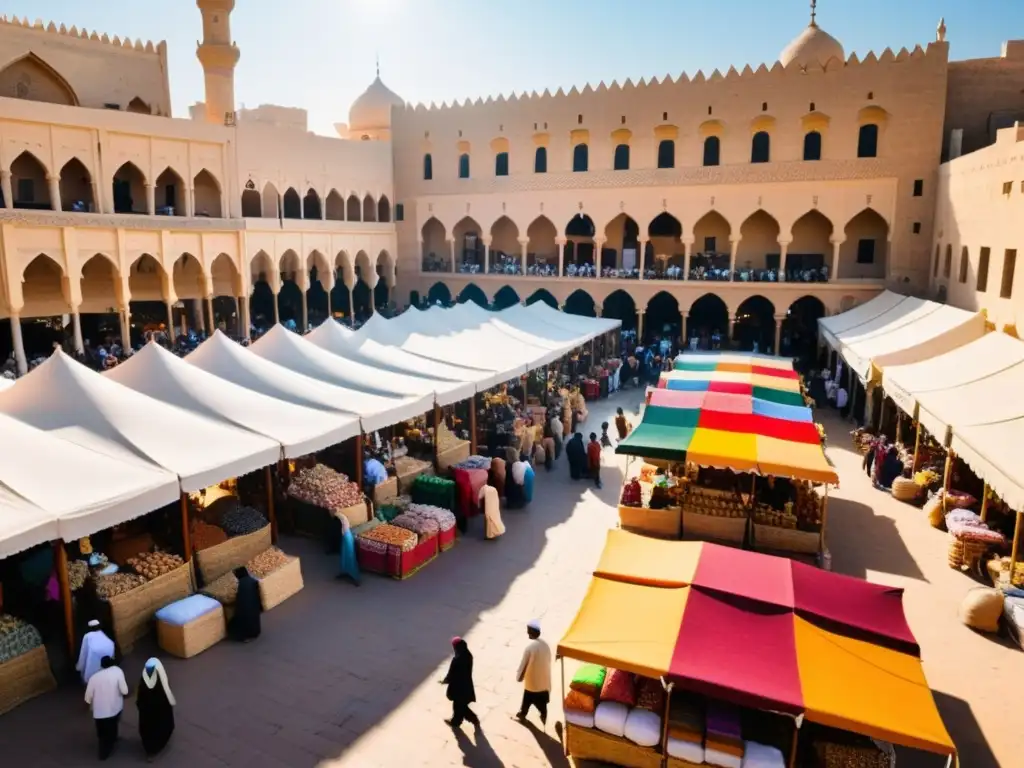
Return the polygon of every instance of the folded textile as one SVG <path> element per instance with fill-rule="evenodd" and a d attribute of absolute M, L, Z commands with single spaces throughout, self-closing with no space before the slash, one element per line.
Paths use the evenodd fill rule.
<path fill-rule="evenodd" d="M 662 717 L 657 714 L 646 709 L 634 708 L 628 714 L 624 727 L 624 737 L 640 746 L 649 747 L 657 746 L 661 742 L 662 726 Z"/>
<path fill-rule="evenodd" d="M 634 675 L 625 671 L 609 668 L 601 690 L 600 697 L 601 701 L 618 702 L 630 707 L 635 706 L 636 702 L 636 683 Z"/>
<path fill-rule="evenodd" d="M 695 730 L 687 726 L 670 725 L 668 731 L 669 737 L 679 741 L 683 741 L 695 744 L 703 745 L 704 741 L 704 735 L 703 730 Z"/>
<path fill-rule="evenodd" d="M 742 758 L 744 754 L 744 742 L 711 734 L 710 731 L 705 738 L 705 747 L 709 750 L 713 749 L 719 752 L 737 757 Z"/>
<path fill-rule="evenodd" d="M 565 710 L 572 710 L 585 713 L 593 713 L 596 708 L 597 703 L 594 697 L 571 689 L 565 698 L 563 706 Z"/>
<path fill-rule="evenodd" d="M 565 708 L 564 713 L 566 722 L 579 727 L 591 729 L 595 727 L 595 712 L 582 712 Z"/>
<path fill-rule="evenodd" d="M 679 740 L 674 738 L 670 735 L 667 740 L 666 745 L 666 750 L 669 756 L 675 758 L 686 761 L 695 765 L 699 765 L 705 762 L 705 750 L 701 743 L 695 743 L 685 740 Z"/>
<path fill-rule="evenodd" d="M 719 751 L 714 749 L 706 745 L 704 762 L 709 765 L 719 766 L 719 768 L 742 768 L 742 758 L 737 756 Z"/>
<path fill-rule="evenodd" d="M 596 728 L 612 735 L 622 738 L 625 734 L 625 726 L 629 711 L 629 707 L 619 702 L 603 701 L 597 705 L 594 716 Z"/>
<path fill-rule="evenodd" d="M 595 698 L 599 696 L 606 678 L 607 668 L 594 664 L 583 664 L 575 673 L 570 684 L 571 689 Z"/>
<path fill-rule="evenodd" d="M 786 761 L 781 751 L 777 748 L 748 740 L 745 744 L 745 753 L 742 760 L 742 768 L 786 768 Z"/>
<path fill-rule="evenodd" d="M 706 729 L 709 741 L 713 735 L 735 741 L 742 741 L 741 724 L 739 711 L 735 707 L 717 700 L 709 700 L 706 711 Z"/>

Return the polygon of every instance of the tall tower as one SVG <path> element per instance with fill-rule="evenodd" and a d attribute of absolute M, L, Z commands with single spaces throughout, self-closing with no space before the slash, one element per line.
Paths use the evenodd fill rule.
<path fill-rule="evenodd" d="M 235 4 L 234 0 L 197 0 L 197 5 L 201 12 L 203 23 L 203 41 L 197 44 L 197 57 L 203 66 L 205 79 L 205 105 L 207 122 L 220 125 L 233 124 L 235 115 L 234 78 L 234 69 L 239 59 L 240 52 L 231 39 L 230 26 L 230 14 Z"/>

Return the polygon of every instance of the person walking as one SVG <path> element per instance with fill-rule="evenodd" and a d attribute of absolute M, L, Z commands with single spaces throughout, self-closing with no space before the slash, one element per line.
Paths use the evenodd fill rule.
<path fill-rule="evenodd" d="M 569 465 L 570 476 L 572 480 L 578 480 L 585 475 L 587 463 L 586 448 L 583 442 L 582 433 L 576 432 L 566 445 L 566 451 L 567 461 Z"/>
<path fill-rule="evenodd" d="M 93 619 L 88 622 L 88 630 L 82 640 L 79 657 L 75 669 L 80 673 L 83 683 L 88 684 L 93 675 L 99 672 L 102 668 L 101 663 L 104 658 L 115 656 L 115 643 L 102 631 L 99 620 Z"/>
<path fill-rule="evenodd" d="M 552 438 L 554 442 L 554 460 L 558 460 L 561 454 L 563 445 L 563 439 L 564 425 L 560 415 L 556 411 L 552 411 L 552 415 L 549 422 L 550 429 Z"/>
<path fill-rule="evenodd" d="M 451 719 L 446 719 L 445 723 L 454 728 L 459 728 L 465 719 L 479 729 L 480 725 L 479 717 L 470 709 L 470 704 L 476 701 L 472 676 L 473 670 L 473 657 L 465 641 L 460 637 L 455 637 L 451 640 L 454 655 L 450 663 L 447 675 L 440 683 L 447 685 L 447 698 L 452 702 L 453 712 Z"/>
<path fill-rule="evenodd" d="M 602 486 L 600 477 L 601 455 L 601 445 L 597 438 L 596 433 L 590 432 L 590 441 L 587 446 L 587 461 L 589 474 L 593 479 L 597 488 L 601 490 Z"/>
<path fill-rule="evenodd" d="M 524 652 L 517 674 L 517 681 L 524 684 L 524 692 L 521 707 L 515 717 L 521 721 L 525 720 L 532 705 L 537 707 L 542 724 L 546 725 L 548 704 L 550 696 L 551 664 L 551 650 L 547 643 L 541 639 L 540 621 L 534 620 L 527 623 L 527 633 L 530 640 Z"/>
<path fill-rule="evenodd" d="M 118 738 L 119 723 L 123 707 L 123 699 L 129 692 L 123 672 L 116 664 L 112 656 L 104 656 L 101 661 L 101 669 L 90 677 L 85 694 L 85 701 L 91 708 L 99 743 L 98 756 L 101 761 L 108 759 L 112 753 Z"/>
<path fill-rule="evenodd" d="M 238 581 L 238 587 L 235 605 L 235 614 L 228 623 L 228 634 L 234 640 L 240 642 L 248 642 L 259 637 L 261 632 L 261 620 L 262 606 L 258 582 L 249 573 L 245 566 L 240 566 L 233 571 Z"/>
<path fill-rule="evenodd" d="M 618 407 L 616 412 L 615 423 L 619 438 L 620 441 L 624 440 L 629 434 L 632 428 L 632 426 L 626 417 L 622 408 Z"/>
<path fill-rule="evenodd" d="M 169 686 L 164 668 L 158 659 L 150 658 L 146 663 L 136 695 L 139 733 L 145 751 L 148 757 L 153 757 L 165 748 L 170 739 L 175 727 L 174 712 L 176 701 Z"/>

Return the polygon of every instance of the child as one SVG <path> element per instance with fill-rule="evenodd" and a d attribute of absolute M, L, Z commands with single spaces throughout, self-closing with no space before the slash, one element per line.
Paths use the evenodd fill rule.
<path fill-rule="evenodd" d="M 608 422 L 603 422 L 601 425 L 602 433 L 600 442 L 603 447 L 611 447 L 612 445 L 610 438 L 608 434 L 609 424 Z"/>
<path fill-rule="evenodd" d="M 597 433 L 590 433 L 590 441 L 587 446 L 587 462 L 590 475 L 594 480 L 595 484 L 598 489 L 602 488 L 600 473 L 601 446 L 597 439 Z"/>

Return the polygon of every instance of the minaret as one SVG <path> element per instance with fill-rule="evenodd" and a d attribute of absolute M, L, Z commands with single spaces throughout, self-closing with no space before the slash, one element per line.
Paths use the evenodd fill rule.
<path fill-rule="evenodd" d="M 239 59 L 240 52 L 231 39 L 230 28 L 230 14 L 235 4 L 234 0 L 197 0 L 197 5 L 201 12 L 203 23 L 203 41 L 197 44 L 197 56 L 204 68 L 206 121 L 220 125 L 233 125 L 235 116 L 234 69 Z"/>

